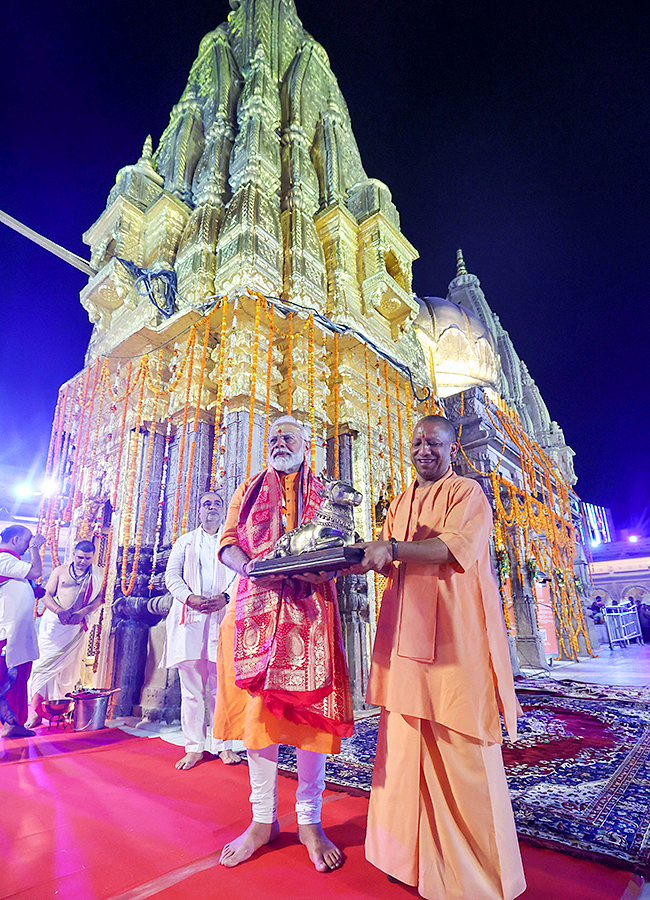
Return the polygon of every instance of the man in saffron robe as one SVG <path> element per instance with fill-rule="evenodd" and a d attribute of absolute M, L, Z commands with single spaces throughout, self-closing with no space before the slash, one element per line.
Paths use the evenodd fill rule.
<path fill-rule="evenodd" d="M 64 698 L 67 693 L 74 690 L 81 677 L 81 661 L 86 648 L 89 620 L 103 602 L 104 569 L 91 563 L 96 549 L 91 541 L 83 540 L 75 545 L 71 562 L 55 568 L 48 579 L 43 603 L 46 608 L 41 619 L 38 637 L 39 658 L 33 667 L 28 687 L 34 714 L 28 724 L 30 728 L 40 724 L 45 713 L 43 701 Z"/>
<path fill-rule="evenodd" d="M 325 836 L 320 821 L 326 754 L 339 752 L 341 736 L 350 736 L 353 726 L 352 705 L 335 590 L 329 576 L 254 579 L 248 576 L 251 560 L 269 554 L 282 534 L 313 518 L 321 504 L 322 484 L 309 469 L 309 442 L 301 425 L 291 416 L 276 419 L 269 431 L 268 447 L 269 467 L 240 485 L 233 496 L 221 540 L 221 560 L 239 574 L 235 603 L 230 604 L 222 625 L 218 656 L 218 688 L 214 733 L 225 739 L 242 739 L 247 749 L 251 786 L 252 822 L 245 832 L 224 847 L 220 862 L 227 867 L 236 866 L 278 836 L 277 807 L 278 744 L 296 746 L 298 777 L 296 800 L 298 834 L 318 872 L 337 868 L 342 862 L 342 852 Z"/>
<path fill-rule="evenodd" d="M 27 685 L 32 663 L 39 655 L 36 631 L 34 625 L 34 591 L 28 579 L 38 579 L 42 573 L 40 550 L 46 539 L 41 535 L 33 535 L 24 525 L 9 525 L 0 535 L 0 720 L 3 724 L 2 737 L 26 737 L 35 735 L 33 731 L 25 727 L 28 711 L 28 698 Z M 28 549 L 30 557 L 28 562 L 21 559 Z"/>
<path fill-rule="evenodd" d="M 410 455 L 418 476 L 408 489 L 391 504 L 380 540 L 363 545 L 366 555 L 354 572 L 374 570 L 389 576 L 379 616 L 367 697 L 369 702 L 382 707 L 366 841 L 366 858 L 392 878 L 417 887 L 421 896 L 435 900 L 512 900 L 525 890 L 525 881 L 501 754 L 500 709 L 511 737 L 516 737 L 517 705 L 500 598 L 488 551 L 493 514 L 479 482 L 455 475 L 450 464 L 458 449 L 455 431 L 446 418 L 427 415 L 414 428 Z"/>

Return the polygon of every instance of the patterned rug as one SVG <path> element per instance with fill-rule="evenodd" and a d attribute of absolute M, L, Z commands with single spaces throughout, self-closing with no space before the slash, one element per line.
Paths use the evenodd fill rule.
<path fill-rule="evenodd" d="M 638 694 L 645 689 L 600 686 L 548 681 L 548 686 L 535 679 L 534 690 L 518 682 L 517 691 L 525 714 L 519 721 L 520 737 L 515 744 L 504 742 L 503 753 L 518 833 L 533 842 L 612 865 L 622 866 L 644 875 L 650 874 L 650 711 Z M 327 758 L 326 780 L 333 788 L 369 791 L 371 784 L 378 723 L 377 715 L 357 721 L 353 737 L 343 741 L 341 755 Z M 280 768 L 295 773 L 295 754 L 291 747 L 280 748 Z"/>

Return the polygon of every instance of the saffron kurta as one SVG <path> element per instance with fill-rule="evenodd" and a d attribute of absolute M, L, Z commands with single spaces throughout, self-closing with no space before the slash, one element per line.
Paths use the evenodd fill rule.
<path fill-rule="evenodd" d="M 340 737 L 307 723 L 290 721 L 284 715 L 280 718 L 272 713 L 260 696 L 241 689 L 235 684 L 235 644 L 236 614 L 235 603 L 230 602 L 221 629 L 217 659 L 218 673 L 218 691 L 213 733 L 225 739 L 242 739 L 248 749 L 262 749 L 273 744 L 281 743 L 316 752 L 337 753 L 340 748 Z M 298 524 L 302 505 L 299 493 L 301 486 L 301 473 L 280 476 L 284 530 L 290 530 Z M 231 502 L 222 533 L 221 548 L 239 544 L 238 531 L 240 524 L 242 501 L 256 475 L 237 488 Z M 349 688 L 347 682 L 347 671 L 336 671 L 334 680 L 345 682 L 345 692 L 349 702 Z M 336 665 L 345 667 L 342 645 L 333 655 Z M 238 578 L 233 592 L 237 595 L 240 589 Z M 331 614 L 338 616 L 335 603 Z M 340 643 L 340 629 L 334 629 Z"/>
<path fill-rule="evenodd" d="M 405 541 L 441 538 L 456 561 L 439 565 L 396 562 L 392 566 L 379 617 L 368 690 L 368 701 L 383 707 L 368 823 L 366 856 L 374 865 L 405 883 L 416 885 L 422 897 L 452 900 L 511 900 L 526 889 L 500 751 L 501 733 L 498 710 L 502 709 L 511 738 L 516 736 L 517 705 L 500 598 L 489 555 L 489 537 L 492 525 L 491 508 L 478 482 L 454 475 L 450 469 L 439 481 L 419 487 L 416 482 L 390 505 L 383 536 Z"/>

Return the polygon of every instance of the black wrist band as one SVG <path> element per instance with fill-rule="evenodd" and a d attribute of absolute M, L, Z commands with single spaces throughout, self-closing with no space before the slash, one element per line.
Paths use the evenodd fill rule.
<path fill-rule="evenodd" d="M 393 536 L 388 539 L 392 546 L 391 551 L 392 549 L 392 560 L 395 561 L 398 559 L 398 542 Z"/>

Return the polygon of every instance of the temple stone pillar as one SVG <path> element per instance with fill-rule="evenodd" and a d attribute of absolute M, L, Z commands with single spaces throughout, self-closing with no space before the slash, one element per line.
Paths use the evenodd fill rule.
<path fill-rule="evenodd" d="M 165 643 L 166 635 L 165 619 L 171 607 L 172 597 L 168 592 L 150 600 L 147 605 L 151 615 L 161 616 L 156 623 L 150 627 L 147 640 L 147 653 L 140 702 L 134 706 L 134 715 L 140 716 L 143 722 L 162 722 L 168 724 L 180 721 L 180 706 L 181 702 L 179 674 L 176 668 L 159 668 Z"/>
<path fill-rule="evenodd" d="M 520 666 L 549 670 L 549 666 L 544 648 L 542 639 L 537 626 L 536 603 L 527 572 L 523 573 L 522 580 L 515 561 L 511 557 L 510 573 L 512 590 L 513 606 L 516 628 L 516 645 Z"/>

